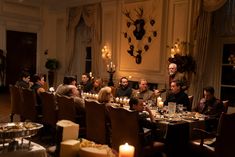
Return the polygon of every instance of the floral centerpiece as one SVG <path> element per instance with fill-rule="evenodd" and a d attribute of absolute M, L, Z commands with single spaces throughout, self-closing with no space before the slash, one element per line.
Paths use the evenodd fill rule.
<path fill-rule="evenodd" d="M 196 62 L 192 56 L 188 55 L 181 55 L 177 53 L 175 54 L 174 55 L 174 56 L 169 58 L 168 60 L 170 63 L 174 63 L 177 64 L 177 70 L 182 73 L 185 72 L 189 72 L 187 73 L 193 72 L 191 73 L 196 73 Z"/>
<path fill-rule="evenodd" d="M 58 60 L 53 58 L 54 59 L 47 59 L 46 64 L 45 62 L 45 67 L 50 70 L 53 71 L 53 70 L 57 70 L 59 67 L 59 61 Z"/>

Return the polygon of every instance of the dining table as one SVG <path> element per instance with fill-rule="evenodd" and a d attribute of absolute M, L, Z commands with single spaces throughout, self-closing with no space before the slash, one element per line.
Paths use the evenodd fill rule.
<path fill-rule="evenodd" d="M 9 143 L 1 144 L 0 147 L 0 157 L 47 157 L 47 155 L 46 148 L 45 148 L 39 144 L 36 143 L 26 139 L 18 138 L 16 139 L 15 139 Z"/>

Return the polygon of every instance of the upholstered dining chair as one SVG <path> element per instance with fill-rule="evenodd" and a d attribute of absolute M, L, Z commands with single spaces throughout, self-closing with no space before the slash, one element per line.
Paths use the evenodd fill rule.
<path fill-rule="evenodd" d="M 75 104 L 73 98 L 65 96 L 57 95 L 56 100 L 57 98 L 58 114 L 58 120 L 70 120 L 76 123 L 76 113 Z"/>
<path fill-rule="evenodd" d="M 189 95 L 188 98 L 189 98 L 190 106 L 189 108 L 191 112 L 192 109 L 192 107 L 194 96 L 193 95 Z"/>
<path fill-rule="evenodd" d="M 39 96 L 41 96 L 42 104 L 42 113 L 43 117 L 42 119 L 43 123 L 47 124 L 48 125 L 49 125 L 54 128 L 56 127 L 57 117 L 57 110 L 55 97 L 53 93 L 48 92 L 44 92 Z"/>
<path fill-rule="evenodd" d="M 224 112 L 227 113 L 229 105 L 229 100 L 226 100 L 222 101 L 222 102 L 224 106 Z"/>
<path fill-rule="evenodd" d="M 107 115 L 106 108 L 105 104 L 99 102 L 94 100 L 85 100 L 85 104 L 86 120 L 86 138 L 89 140 L 91 140 L 97 143 L 104 144 L 110 144 L 109 137 L 109 128 L 110 124 L 107 119 Z"/>
<path fill-rule="evenodd" d="M 20 115 L 22 115 L 22 110 L 21 112 L 22 104 L 22 100 L 20 90 L 18 87 L 10 84 L 9 86 L 10 92 L 11 108 L 10 121 L 13 122 L 13 119 L 15 114 Z"/>
<path fill-rule="evenodd" d="M 212 157 L 234 157 L 235 143 L 234 144 L 235 138 L 234 134 L 235 130 L 235 113 L 230 114 L 222 113 L 220 117 L 218 126 L 217 133 L 215 136 L 215 140 L 212 146 L 207 144 L 206 143 L 204 138 L 211 134 L 203 130 L 197 129 L 196 131 L 200 133 L 201 134 L 201 138 L 200 142 L 194 141 L 193 140 L 191 144 L 192 148 L 193 153 L 201 156 Z M 212 142 L 209 144 L 212 144 L 213 140 Z"/>
<path fill-rule="evenodd" d="M 135 148 L 135 157 L 142 157 L 146 156 L 150 154 L 158 153 L 164 149 L 164 144 L 160 142 L 155 142 L 151 143 L 148 145 L 144 146 L 142 142 L 141 143 L 143 137 L 141 136 L 144 135 L 140 133 L 138 112 L 134 111 L 126 110 L 127 109 L 117 107 L 109 106 L 109 108 L 108 106 L 111 123 L 111 145 L 113 149 L 118 151 L 120 145 L 127 143 L 134 146 Z"/>
<path fill-rule="evenodd" d="M 36 105 L 37 107 L 36 97 L 36 93 L 33 91 L 29 89 L 20 88 L 22 96 L 22 113 L 23 113 L 22 117 L 26 120 L 32 121 L 35 122 L 40 122 L 42 117 L 42 115 L 38 115 L 37 112 Z"/>

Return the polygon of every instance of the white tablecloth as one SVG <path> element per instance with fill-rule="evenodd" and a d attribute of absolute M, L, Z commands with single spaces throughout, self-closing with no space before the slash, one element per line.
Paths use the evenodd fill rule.
<path fill-rule="evenodd" d="M 18 149 L 15 151 L 10 151 L 12 152 L 7 151 L 7 149 L 2 150 L 2 147 L 0 153 L 0 157 L 47 157 L 46 149 L 42 146 L 33 142 L 31 142 L 30 147 L 28 150 L 26 147 L 29 142 L 29 141 L 24 139 L 23 142 L 24 149 Z M 21 142 L 19 139 L 19 144 L 21 144 Z"/>

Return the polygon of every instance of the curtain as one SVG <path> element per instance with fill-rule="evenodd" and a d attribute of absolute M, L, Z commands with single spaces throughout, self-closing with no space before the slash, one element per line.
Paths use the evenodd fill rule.
<path fill-rule="evenodd" d="M 80 34 L 76 33 L 77 29 L 79 23 L 81 19 L 81 17 L 83 18 L 86 25 L 90 28 L 91 35 L 91 39 L 92 59 L 92 68 L 94 73 L 99 73 L 99 66 L 98 68 L 99 59 L 98 61 L 100 46 L 100 31 L 101 11 L 99 3 L 94 5 L 91 5 L 73 8 L 68 9 L 68 18 L 67 35 L 68 33 L 67 40 L 67 56 L 66 60 L 67 62 L 66 73 L 69 74 L 73 74 L 71 73 L 77 70 L 74 68 L 82 68 L 80 67 L 75 67 L 73 66 L 77 61 L 75 57 L 76 55 L 77 57 L 76 53 L 80 53 L 81 52 L 75 50 L 81 50 L 83 51 L 82 44 L 80 48 L 78 47 L 75 49 L 75 47 L 79 45 L 75 42 L 80 40 L 79 39 Z"/>
<path fill-rule="evenodd" d="M 193 108 L 199 101 L 203 94 L 203 87 L 208 85 L 204 83 L 209 81 L 205 80 L 209 78 L 205 77 L 207 76 L 207 67 L 210 60 L 210 57 L 208 51 L 212 19 L 212 11 L 214 11 L 218 9 L 224 5 L 226 1 L 227 0 L 195 0 L 193 6 L 193 18 L 192 25 L 193 31 L 192 33 L 194 41 L 193 40 L 194 44 L 193 57 L 195 58 L 197 66 L 196 75 L 194 75 L 191 84 L 191 90 L 193 91 L 194 95 Z"/>

